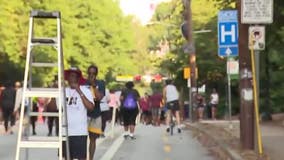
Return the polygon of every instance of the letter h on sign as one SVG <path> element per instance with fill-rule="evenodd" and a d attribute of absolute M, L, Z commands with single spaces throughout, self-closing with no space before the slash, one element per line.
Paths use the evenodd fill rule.
<path fill-rule="evenodd" d="M 226 28 L 226 25 L 225 24 L 221 24 L 221 43 L 219 44 L 226 43 L 230 42 L 232 44 L 236 44 L 237 40 L 236 42 L 236 25 L 234 24 L 230 24 L 230 26 L 227 25 L 227 27 L 231 27 L 230 30 L 226 30 L 225 26 Z M 226 37 L 227 35 L 227 40 L 225 39 Z"/>

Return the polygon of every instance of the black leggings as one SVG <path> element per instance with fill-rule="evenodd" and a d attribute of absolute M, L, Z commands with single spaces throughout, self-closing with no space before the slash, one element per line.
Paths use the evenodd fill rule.
<path fill-rule="evenodd" d="M 123 117 L 124 125 L 124 126 L 135 125 L 136 117 L 137 116 L 139 112 L 138 108 L 130 109 L 122 108 Z"/>
<path fill-rule="evenodd" d="M 102 124 L 102 128 L 101 128 L 103 132 L 104 132 L 104 131 L 106 127 L 106 123 L 109 119 L 109 110 L 107 111 L 102 111 L 101 114 Z"/>
<path fill-rule="evenodd" d="M 10 126 L 14 126 L 15 124 L 15 118 L 13 114 L 13 108 L 2 108 L 3 113 L 4 123 L 5 130 L 7 133 L 8 129 L 8 124 L 10 120 Z"/>
<path fill-rule="evenodd" d="M 48 117 L 48 128 L 49 134 L 52 134 L 52 130 L 54 122 L 55 121 L 56 134 L 58 137 L 59 129 L 59 118 L 57 117 Z"/>

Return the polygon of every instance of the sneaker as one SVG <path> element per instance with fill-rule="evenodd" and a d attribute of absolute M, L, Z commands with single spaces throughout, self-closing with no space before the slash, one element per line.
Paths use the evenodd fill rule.
<path fill-rule="evenodd" d="M 170 132 L 170 128 L 168 128 L 167 127 L 166 132 Z"/>
<path fill-rule="evenodd" d="M 137 139 L 133 136 L 129 136 L 131 140 Z"/>
<path fill-rule="evenodd" d="M 178 133 L 181 133 L 181 129 L 179 127 L 178 129 Z"/>
<path fill-rule="evenodd" d="M 52 133 L 48 133 L 48 136 L 52 136 Z"/>
<path fill-rule="evenodd" d="M 125 135 L 123 136 L 126 140 L 127 139 L 129 135 Z"/>

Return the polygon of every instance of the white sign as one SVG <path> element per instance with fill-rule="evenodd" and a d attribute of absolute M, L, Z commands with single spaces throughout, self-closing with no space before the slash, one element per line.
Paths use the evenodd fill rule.
<path fill-rule="evenodd" d="M 191 79 L 189 77 L 187 81 L 187 85 L 190 89 L 191 85 Z"/>
<path fill-rule="evenodd" d="M 253 99 L 253 93 L 252 89 L 242 89 L 242 98 L 246 101 L 252 101 Z"/>
<path fill-rule="evenodd" d="M 234 75 L 238 74 L 239 72 L 239 62 L 237 61 L 229 60 L 231 61 L 227 61 L 227 74 Z"/>
<path fill-rule="evenodd" d="M 198 87 L 198 92 L 201 93 L 205 93 L 206 89 L 206 85 L 204 83 L 199 89 Z"/>
<path fill-rule="evenodd" d="M 249 29 L 249 49 L 260 50 L 264 50 L 265 48 L 265 27 L 263 26 L 250 26 Z"/>
<path fill-rule="evenodd" d="M 241 17 L 241 21 L 242 23 L 251 24 L 265 24 L 272 23 L 273 21 L 273 0 L 242 0 Z"/>

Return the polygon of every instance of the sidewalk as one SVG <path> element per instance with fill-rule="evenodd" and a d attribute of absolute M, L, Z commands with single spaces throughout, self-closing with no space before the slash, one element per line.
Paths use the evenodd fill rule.
<path fill-rule="evenodd" d="M 261 124 L 262 135 L 263 141 L 264 151 L 270 156 L 271 160 L 276 160 L 283 159 L 284 155 L 284 149 L 283 151 L 284 145 L 284 125 L 278 124 L 280 123 L 270 122 L 266 122 Z"/>
<path fill-rule="evenodd" d="M 275 123 L 265 123 L 261 124 L 262 135 L 263 139 L 264 151 L 265 155 L 261 158 L 253 151 L 246 151 L 241 149 L 241 145 L 239 135 L 240 137 L 240 131 L 239 129 L 240 125 L 238 120 L 232 121 L 233 128 L 230 128 L 230 125 L 228 121 L 220 120 L 214 121 L 209 120 L 205 121 L 201 121 L 196 123 L 190 124 L 189 122 L 185 123 L 190 126 L 194 130 L 197 132 L 196 134 L 199 141 L 215 154 L 219 155 L 219 159 L 246 160 L 256 160 L 260 159 L 265 160 L 279 160 L 280 157 L 284 157 L 283 146 L 284 148 L 284 125 L 283 127 L 279 125 L 275 125 Z"/>

